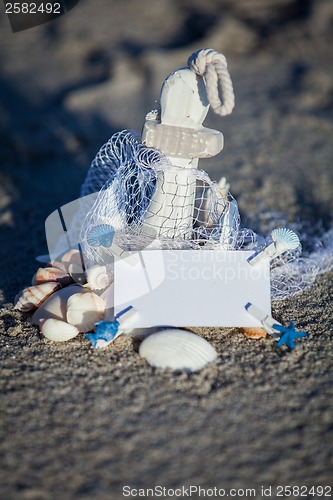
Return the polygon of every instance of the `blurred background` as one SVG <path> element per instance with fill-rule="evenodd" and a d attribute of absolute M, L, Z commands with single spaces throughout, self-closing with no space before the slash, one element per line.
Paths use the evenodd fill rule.
<path fill-rule="evenodd" d="M 210 114 L 206 124 L 224 132 L 225 150 L 214 159 L 201 161 L 200 166 L 216 180 L 225 175 L 240 206 L 244 222 L 255 224 L 260 214 L 269 211 L 283 212 L 290 221 L 297 219 L 329 225 L 332 211 L 332 168 L 333 50 L 333 3 L 329 0 L 180 0 L 98 0 L 81 0 L 77 6 L 64 16 L 38 27 L 13 34 L 1 5 L 0 32 L 1 71 L 0 76 L 0 148 L 1 184 L 0 219 L 6 239 L 15 236 L 16 243 L 30 257 L 45 250 L 44 218 L 57 207 L 76 198 L 88 167 L 98 149 L 114 132 L 125 128 L 140 131 L 146 113 L 155 107 L 164 78 L 173 70 L 186 65 L 189 54 L 200 48 L 211 47 L 226 54 L 235 89 L 236 107 L 231 117 L 220 118 Z"/>

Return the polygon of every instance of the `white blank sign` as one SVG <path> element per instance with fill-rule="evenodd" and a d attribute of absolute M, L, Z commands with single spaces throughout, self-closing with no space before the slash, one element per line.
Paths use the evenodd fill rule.
<path fill-rule="evenodd" d="M 246 312 L 245 306 L 249 301 L 271 316 L 270 283 L 269 260 L 264 260 L 252 267 L 246 260 L 254 251 L 192 250 L 145 250 L 136 254 L 137 263 L 133 266 L 133 258 L 131 265 L 124 259 L 115 260 L 114 305 L 116 314 L 130 304 L 138 311 L 128 326 L 135 328 L 170 325 L 171 326 L 258 326 L 258 321 Z"/>

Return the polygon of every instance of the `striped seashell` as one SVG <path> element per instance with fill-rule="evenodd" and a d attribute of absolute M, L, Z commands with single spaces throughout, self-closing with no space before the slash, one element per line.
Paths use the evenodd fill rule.
<path fill-rule="evenodd" d="M 275 247 L 277 252 L 281 253 L 285 251 L 295 249 L 300 246 L 300 242 L 299 238 L 295 232 L 290 229 L 284 228 L 279 228 L 273 230 L 271 234 L 272 238 L 275 243 Z"/>
<path fill-rule="evenodd" d="M 45 268 L 38 268 L 38 269 L 32 280 L 32 285 L 37 285 L 42 283 L 51 282 L 56 282 L 61 284 L 62 286 L 66 286 L 74 282 L 70 275 L 66 272 L 60 269 L 53 267 L 47 267 Z"/>
<path fill-rule="evenodd" d="M 109 286 L 113 281 L 113 274 L 107 271 L 107 268 L 104 266 L 95 265 L 86 270 L 87 283 L 92 290 L 103 290 Z"/>
<path fill-rule="evenodd" d="M 74 326 L 67 323 L 61 320 L 50 318 L 48 319 L 42 319 L 39 321 L 39 325 L 41 333 L 48 339 L 56 342 L 60 342 L 67 341 L 73 338 L 79 334 L 79 330 Z"/>
<path fill-rule="evenodd" d="M 87 238 L 87 243 L 92 247 L 96 247 L 100 246 L 108 248 L 112 245 L 113 240 L 115 233 L 113 226 L 106 224 L 102 224 L 93 227 L 88 233 Z"/>
<path fill-rule="evenodd" d="M 198 371 L 216 359 L 217 353 L 213 346 L 204 339 L 190 332 L 180 329 L 169 329 L 156 333 L 154 333 L 143 340 L 140 346 L 139 351 L 140 356 L 146 359 L 151 366 L 159 368 L 170 368 L 174 370 L 184 370 L 190 372 Z"/>
<path fill-rule="evenodd" d="M 67 301 L 70 296 L 77 293 L 88 293 L 89 290 L 77 284 L 73 284 L 59 290 L 58 290 L 47 299 L 34 313 L 32 317 L 32 324 L 39 325 L 39 320 L 44 319 L 53 318 L 61 320 L 66 322 L 67 305 Z"/>
<path fill-rule="evenodd" d="M 77 327 L 81 333 L 86 333 L 92 331 L 96 322 L 103 320 L 106 306 L 104 300 L 100 297 L 92 292 L 86 293 L 78 293 L 70 296 L 67 302 L 67 311 L 66 318 L 68 323 Z"/>
<path fill-rule="evenodd" d="M 23 312 L 28 312 L 33 310 L 39 307 L 48 297 L 61 288 L 61 284 L 56 282 L 48 282 L 29 287 L 25 289 L 16 296 L 14 300 L 14 308 L 19 310 Z"/>

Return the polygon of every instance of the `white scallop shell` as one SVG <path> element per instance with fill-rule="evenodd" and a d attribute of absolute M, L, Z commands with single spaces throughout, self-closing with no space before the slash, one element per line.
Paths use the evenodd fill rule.
<path fill-rule="evenodd" d="M 67 302 L 67 314 L 66 316 L 67 322 L 77 327 L 79 331 L 85 333 L 93 330 L 95 323 L 102 320 L 104 317 L 106 304 L 102 298 L 92 292 L 86 293 L 78 293 L 70 296 Z"/>
<path fill-rule="evenodd" d="M 146 359 L 150 365 L 159 368 L 170 368 L 174 370 L 183 370 L 191 372 L 197 371 L 201 369 L 207 364 L 215 360 L 217 356 L 217 353 L 213 346 L 204 339 L 190 332 L 179 329 L 168 329 L 151 335 L 144 339 L 140 346 L 139 351 L 140 356 Z"/>
<path fill-rule="evenodd" d="M 69 340 L 73 338 L 79 334 L 79 330 L 74 326 L 61 320 L 59 320 L 52 318 L 47 319 L 41 319 L 39 323 L 41 333 L 48 339 L 57 342 L 61 342 Z"/>
<path fill-rule="evenodd" d="M 63 287 L 73 283 L 73 280 L 66 271 L 53 267 L 47 267 L 45 268 L 39 268 L 33 277 L 32 281 L 32 285 L 36 285 L 48 282 L 55 282 L 60 283 Z"/>
<path fill-rule="evenodd" d="M 295 232 L 289 229 L 285 228 L 279 228 L 273 230 L 271 234 L 272 238 L 275 243 L 276 248 L 281 254 L 283 251 L 296 249 L 300 244 L 299 238 Z"/>
<path fill-rule="evenodd" d="M 14 309 L 17 309 L 23 312 L 28 312 L 33 310 L 40 306 L 48 297 L 61 287 L 60 283 L 52 282 L 48 282 L 41 284 L 35 285 L 24 289 L 15 297 L 14 302 Z"/>
<path fill-rule="evenodd" d="M 78 293 L 90 292 L 80 285 L 74 284 L 59 290 L 52 294 L 35 312 L 32 317 L 32 324 L 38 325 L 40 319 L 54 318 L 59 320 L 66 321 L 67 303 L 68 298 L 72 295 Z"/>
<path fill-rule="evenodd" d="M 91 267 L 86 271 L 87 282 L 90 288 L 94 290 L 103 290 L 109 286 L 113 280 L 113 277 L 111 273 L 106 270 L 108 269 L 104 266 L 95 265 Z"/>

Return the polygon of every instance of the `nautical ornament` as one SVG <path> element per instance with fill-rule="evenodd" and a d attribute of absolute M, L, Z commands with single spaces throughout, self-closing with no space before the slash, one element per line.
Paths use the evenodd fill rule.
<path fill-rule="evenodd" d="M 216 359 L 217 353 L 213 346 L 204 339 L 190 332 L 180 329 L 168 329 L 151 335 L 144 339 L 140 346 L 139 351 L 140 356 L 146 359 L 151 366 L 159 368 L 170 368 L 174 370 L 184 370 L 190 372 L 194 372 L 199 370 Z"/>

